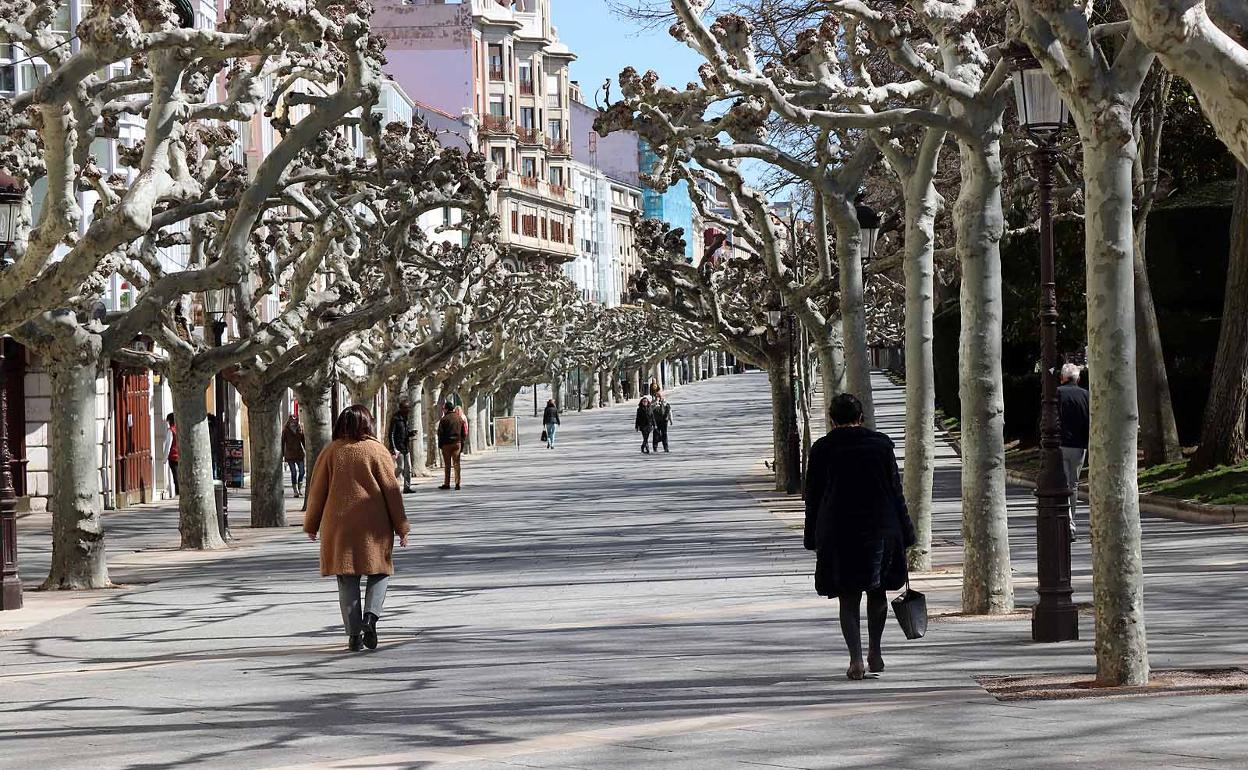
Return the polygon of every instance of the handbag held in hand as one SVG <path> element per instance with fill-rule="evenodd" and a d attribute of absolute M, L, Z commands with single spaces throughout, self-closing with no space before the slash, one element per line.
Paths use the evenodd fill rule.
<path fill-rule="evenodd" d="M 928 620 L 925 595 L 910 588 L 907 582 L 905 590 L 899 595 L 891 600 L 893 612 L 907 639 L 920 639 L 926 634 Z"/>

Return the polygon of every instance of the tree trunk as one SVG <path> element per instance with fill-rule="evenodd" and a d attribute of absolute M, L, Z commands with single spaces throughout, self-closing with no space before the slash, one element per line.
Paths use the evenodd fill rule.
<path fill-rule="evenodd" d="M 1232 217 L 1232 228 L 1228 272 L 1217 354 L 1204 417 L 1200 445 L 1190 464 L 1190 472 L 1203 472 L 1220 465 L 1235 465 L 1248 460 L 1248 168 L 1240 164 Z"/>
<path fill-rule="evenodd" d="M 482 395 L 478 394 L 473 404 L 475 414 L 476 434 L 476 440 L 475 445 L 480 451 L 484 451 L 490 446 L 489 437 L 489 410 L 486 397 Z"/>
<path fill-rule="evenodd" d="M 51 568 L 42 588 L 46 590 L 73 590 L 106 588 L 111 586 L 107 565 L 100 490 L 97 431 L 97 346 L 93 349 L 71 352 L 65 356 L 47 355 L 46 361 L 51 378 L 51 417 L 52 547 Z"/>
<path fill-rule="evenodd" d="M 169 377 L 173 399 L 179 455 L 178 477 L 179 485 L 179 526 L 182 548 L 206 550 L 225 548 L 217 521 L 211 459 L 212 449 L 209 436 L 205 398 L 208 380 L 193 377 L 186 379 Z"/>
<path fill-rule="evenodd" d="M 329 364 L 311 377 L 293 388 L 300 405 L 300 420 L 305 438 L 306 487 L 310 487 L 312 473 L 320 453 L 330 442 L 332 438 L 331 398 L 330 393 L 331 379 Z"/>
<path fill-rule="evenodd" d="M 1098 681 L 1108 686 L 1147 684 L 1149 670 L 1143 610 L 1143 582 L 1137 466 L 1137 412 L 1132 207 L 1132 165 L 1136 146 L 1129 129 L 1122 131 L 1109 124 L 1112 117 L 1097 117 L 1083 143 L 1086 213 L 1087 306 L 1090 368 L 1092 372 L 1089 465 L 1094 604 L 1096 613 L 1096 649 Z"/>
<path fill-rule="evenodd" d="M 775 489 L 781 492 L 785 491 L 789 472 L 789 459 L 787 449 L 789 426 L 789 412 L 791 408 L 791 384 L 786 354 L 778 354 L 767 357 L 767 371 L 771 397 L 771 407 Z"/>
<path fill-rule="evenodd" d="M 846 202 L 840 205 L 832 218 L 836 231 L 836 251 L 839 268 L 839 305 L 846 376 L 844 387 L 862 402 L 865 426 L 875 428 L 875 419 L 868 347 L 862 255 L 862 237 L 853 206 Z"/>
<path fill-rule="evenodd" d="M 440 467 L 441 455 L 437 446 L 438 399 L 439 393 L 439 387 L 433 378 L 425 379 L 423 386 L 421 416 L 425 429 L 425 435 L 427 467 L 432 468 Z"/>
<path fill-rule="evenodd" d="M 932 568 L 931 555 L 935 442 L 935 392 L 933 347 L 934 283 L 934 226 L 939 207 L 939 197 L 933 181 L 939 144 L 933 137 L 925 142 L 907 186 L 905 205 L 906 219 L 904 269 L 905 283 L 905 393 L 906 411 L 903 477 L 903 491 L 918 541 L 908 552 L 909 569 L 916 571 L 928 571 Z"/>
<path fill-rule="evenodd" d="M 414 378 L 409 378 L 406 384 L 406 398 L 412 405 L 412 413 L 409 427 L 416 433 L 411 444 L 412 459 L 411 457 L 412 475 L 416 477 L 426 478 L 431 475 L 427 468 L 426 441 L 426 427 L 423 415 L 424 389 L 424 384 L 422 380 Z"/>
<path fill-rule="evenodd" d="M 1177 462 L 1183 458 L 1173 407 L 1156 311 L 1147 270 L 1145 234 L 1147 219 L 1143 219 L 1135 235 L 1133 269 L 1135 297 L 1135 326 L 1138 346 L 1137 357 L 1137 384 L 1139 395 L 1140 423 L 1140 442 L 1145 466 Z"/>
<path fill-rule="evenodd" d="M 588 373 L 585 386 L 586 392 L 584 397 L 586 409 L 595 409 L 597 406 L 599 374 L 597 369 L 591 369 Z"/>
<path fill-rule="evenodd" d="M 844 359 L 843 339 L 837 329 L 831 329 L 826 339 L 816 339 L 816 354 L 819 362 L 820 376 L 822 384 L 822 405 L 825 429 L 831 430 L 832 426 L 830 410 L 832 400 L 846 389 L 846 369 Z M 833 326 L 839 327 L 839 323 L 834 321 Z"/>
<path fill-rule="evenodd" d="M 251 468 L 251 527 L 257 528 L 287 527 L 283 485 L 284 465 L 281 443 L 282 421 L 279 396 L 267 393 L 247 401 Z"/>
<path fill-rule="evenodd" d="M 976 147 L 960 140 L 962 188 L 955 208 L 956 248 L 962 269 L 959 373 L 962 431 L 962 524 L 964 550 L 963 611 L 972 614 L 994 614 L 1011 612 L 1015 603 L 1011 575 L 1006 498 L 1003 389 L 1001 355 L 1002 325 L 1002 281 L 999 243 L 1004 225 L 1001 203 L 1001 168 L 999 142 L 992 136 Z"/>

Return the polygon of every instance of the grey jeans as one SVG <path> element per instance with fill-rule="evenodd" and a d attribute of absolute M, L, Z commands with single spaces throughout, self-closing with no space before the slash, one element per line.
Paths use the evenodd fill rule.
<path fill-rule="evenodd" d="M 1072 490 L 1069 500 L 1069 515 L 1071 532 L 1075 533 L 1075 516 L 1078 500 L 1078 493 L 1079 479 L 1087 453 L 1086 449 L 1066 447 L 1061 447 L 1064 470 L 1067 481 Z"/>
<path fill-rule="evenodd" d="M 411 454 L 410 452 L 399 452 L 396 461 L 396 475 L 402 478 L 404 482 L 404 490 L 410 488 L 412 471 Z"/>
<path fill-rule="evenodd" d="M 380 617 L 390 576 L 385 574 L 377 574 L 368 576 L 364 602 L 362 608 L 360 591 L 361 575 L 337 575 L 340 604 L 344 625 L 349 635 L 361 634 L 363 627 L 363 614 L 371 613 L 375 616 Z"/>

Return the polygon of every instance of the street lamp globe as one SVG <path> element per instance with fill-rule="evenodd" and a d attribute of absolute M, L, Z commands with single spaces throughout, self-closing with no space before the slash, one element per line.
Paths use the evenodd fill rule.
<path fill-rule="evenodd" d="M 1009 55 L 1013 63 L 1011 75 L 1015 94 L 1015 101 L 1019 123 L 1028 132 L 1039 137 L 1050 138 L 1060 132 L 1069 120 L 1069 111 L 1061 97 L 1060 91 L 1027 48 L 1020 44 L 1010 48 Z"/>
<path fill-rule="evenodd" d="M 778 329 L 780 325 L 785 309 L 782 299 L 778 292 L 773 291 L 768 294 L 766 306 L 766 314 L 769 326 L 774 329 Z"/>
<path fill-rule="evenodd" d="M 871 262 L 874 257 L 875 248 L 881 228 L 881 218 L 875 210 L 863 202 L 861 195 L 855 205 L 857 218 L 861 233 L 863 261 L 864 264 Z"/>

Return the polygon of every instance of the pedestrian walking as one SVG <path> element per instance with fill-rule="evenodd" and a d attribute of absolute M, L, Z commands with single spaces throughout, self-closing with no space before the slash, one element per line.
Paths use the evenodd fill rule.
<path fill-rule="evenodd" d="M 442 454 L 444 471 L 444 483 L 439 489 L 446 490 L 451 489 L 452 470 L 454 474 L 454 488 L 459 491 L 461 483 L 461 461 L 463 444 L 468 435 L 468 422 L 453 402 L 447 401 L 444 406 L 443 415 L 438 424 L 437 432 L 439 448 Z"/>
<path fill-rule="evenodd" d="M 900 589 L 908 580 L 905 550 L 917 540 L 906 508 L 892 440 L 885 435 L 864 427 L 862 404 L 853 394 L 842 394 L 834 398 L 829 409 L 834 428 L 811 446 L 805 491 L 804 547 L 816 552 L 815 585 L 819 595 L 839 598 L 839 622 L 850 656 L 848 679 L 863 679 L 867 670 L 878 673 L 885 668 L 880 645 L 888 611 L 886 590 Z M 861 648 L 860 608 L 863 592 L 867 595 L 869 650 L 865 668 Z"/>
<path fill-rule="evenodd" d="M 292 413 L 283 429 L 281 440 L 283 457 L 289 468 L 293 493 L 296 498 L 301 497 L 305 474 L 305 437 L 296 414 Z"/>
<path fill-rule="evenodd" d="M 411 457 L 411 439 L 417 432 L 410 427 L 412 408 L 411 401 L 403 399 L 391 419 L 387 433 L 387 440 L 396 468 L 396 476 L 402 475 L 404 494 L 413 492 L 411 485 L 412 468 Z"/>
<path fill-rule="evenodd" d="M 669 452 L 669 426 L 673 423 L 670 405 L 664 397 L 661 391 L 658 391 L 652 403 L 652 410 L 655 426 L 653 434 L 653 451 L 657 452 L 658 448 L 661 441 L 665 453 Z"/>
<path fill-rule="evenodd" d="M 543 424 L 548 449 L 553 449 L 555 445 L 555 441 L 556 431 L 561 422 L 558 408 L 554 399 L 549 399 L 543 413 Z"/>
<path fill-rule="evenodd" d="M 1061 368 L 1061 384 L 1058 388 L 1060 431 L 1060 446 L 1066 479 L 1071 491 L 1068 510 L 1070 537 L 1072 542 L 1078 539 L 1075 518 L 1078 501 L 1079 479 L 1088 450 L 1090 421 L 1089 392 L 1079 385 L 1081 370 L 1076 364 L 1068 363 Z"/>
<path fill-rule="evenodd" d="M 322 576 L 336 576 L 340 608 L 351 651 L 377 648 L 377 631 L 389 580 L 395 571 L 392 557 L 394 536 L 398 535 L 400 546 L 407 547 L 409 528 L 391 455 L 376 437 L 372 416 L 364 406 L 356 405 L 346 408 L 336 420 L 331 443 L 319 454 L 308 490 L 304 531 L 313 542 L 320 538 L 320 567 Z M 361 607 L 361 577 L 367 577 L 365 597 Z"/>
<path fill-rule="evenodd" d="M 179 453 L 174 412 L 166 416 L 167 426 L 163 450 L 169 472 L 167 482 L 172 482 L 166 484 L 166 493 L 171 497 L 178 497 L 178 475 Z"/>
<path fill-rule="evenodd" d="M 654 414 L 649 396 L 643 396 L 640 400 L 635 419 L 635 429 L 642 433 L 641 453 L 650 453 L 649 443 L 652 432 L 656 429 Z"/>

